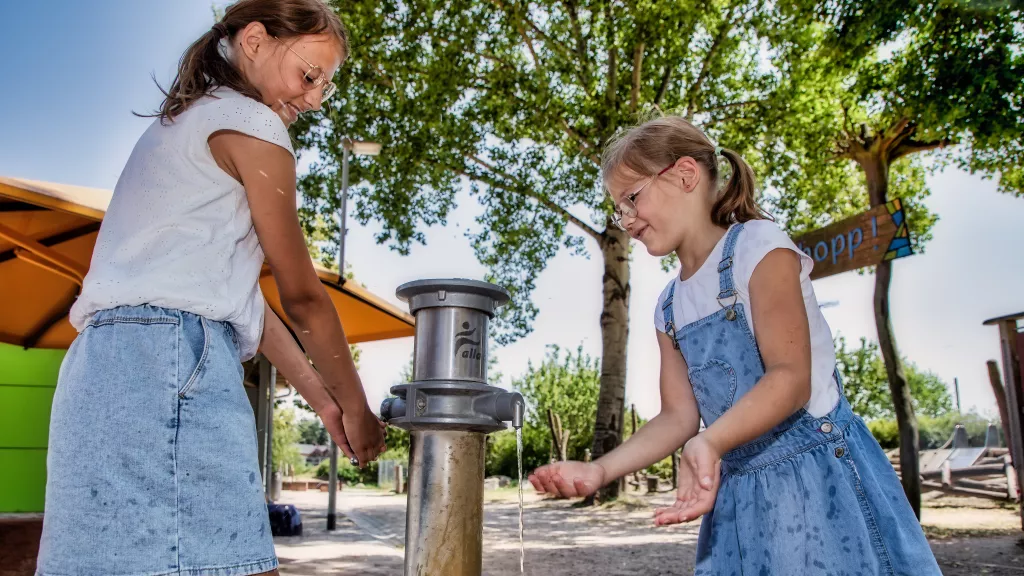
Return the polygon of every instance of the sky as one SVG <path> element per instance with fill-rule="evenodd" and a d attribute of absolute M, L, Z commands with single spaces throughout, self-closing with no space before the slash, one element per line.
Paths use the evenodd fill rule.
<path fill-rule="evenodd" d="M 168 86 L 182 51 L 213 24 L 211 0 L 103 0 L 98 2 L 38 0 L 0 3 L 0 21 L 6 25 L 0 38 L 0 136 L 0 175 L 112 189 L 136 141 L 152 120 L 132 116 L 156 110 L 162 98 L 152 78 Z M 995 182 L 952 169 L 927 178 L 933 194 L 925 203 L 940 217 L 925 252 L 895 262 L 891 295 L 892 322 L 901 354 L 950 383 L 959 380 L 963 408 L 992 416 L 996 411 L 984 361 L 1000 358 L 997 328 L 981 326 L 984 319 L 1024 311 L 1024 268 L 1019 227 L 1024 220 L 1024 199 L 997 194 Z M 542 360 L 549 344 L 600 355 L 601 265 L 596 245 L 588 239 L 591 259 L 560 252 L 540 275 L 533 298 L 540 310 L 531 335 L 494 352 L 506 382 Z M 347 259 L 359 281 L 376 294 L 404 308 L 393 292 L 401 284 L 415 279 L 453 277 L 482 279 L 486 271 L 476 260 L 464 233 L 481 209 L 466 192 L 447 226 L 426 229 L 427 242 L 404 257 L 372 241 L 376 228 L 355 223 L 348 236 Z M 652 317 L 658 295 L 672 276 L 640 247 L 634 250 L 626 397 L 648 419 L 658 412 L 658 354 Z M 814 282 L 819 302 L 839 302 L 823 311 L 833 332 L 855 342 L 861 337 L 877 340 L 872 311 L 873 277 L 850 272 Z M 412 337 L 362 345 L 361 373 L 371 406 L 378 406 L 412 356 Z"/>

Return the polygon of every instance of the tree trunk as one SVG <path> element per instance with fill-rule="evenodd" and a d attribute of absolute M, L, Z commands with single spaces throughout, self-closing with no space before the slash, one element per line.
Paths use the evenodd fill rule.
<path fill-rule="evenodd" d="M 624 417 L 624 405 L 626 374 L 626 359 L 628 332 L 628 310 L 630 291 L 629 278 L 628 235 L 614 226 L 610 220 L 600 242 L 604 265 L 603 284 L 603 307 L 601 317 L 602 350 L 600 388 L 593 438 L 592 453 L 594 461 L 621 444 Z M 600 491 L 598 497 L 601 501 L 618 498 L 620 483 L 615 479 L 605 479 L 610 483 Z M 594 500 L 593 495 L 585 501 L 591 505 Z"/>
<path fill-rule="evenodd" d="M 889 292 L 891 281 L 892 261 L 884 261 L 876 266 L 875 275 L 874 312 L 880 347 L 887 374 L 899 431 L 899 445 L 902 483 L 906 496 L 916 515 L 920 519 L 921 486 L 918 445 L 919 441 L 918 427 L 908 383 L 900 359 L 890 319 Z M 876 148 L 871 157 L 860 163 L 865 171 L 871 207 L 887 203 L 889 163 Z"/>

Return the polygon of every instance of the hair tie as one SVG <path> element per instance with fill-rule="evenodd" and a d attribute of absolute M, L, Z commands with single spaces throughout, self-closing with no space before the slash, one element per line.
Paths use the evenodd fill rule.
<path fill-rule="evenodd" d="M 722 156 L 723 149 L 720 146 L 716 146 L 714 150 L 714 152 L 715 156 Z"/>
<path fill-rule="evenodd" d="M 220 21 L 212 26 L 211 30 L 215 32 L 219 37 L 228 37 L 228 30 L 225 24 Z"/>

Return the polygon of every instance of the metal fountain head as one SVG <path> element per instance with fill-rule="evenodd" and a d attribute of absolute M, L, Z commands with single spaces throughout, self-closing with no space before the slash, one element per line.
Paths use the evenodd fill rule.
<path fill-rule="evenodd" d="M 413 382 L 395 386 L 390 390 L 396 397 L 385 399 L 381 407 L 381 418 L 391 425 L 409 430 L 458 430 L 488 433 L 506 429 L 505 421 L 517 429 L 523 426 L 525 403 L 520 393 L 507 391 L 487 384 L 488 336 L 489 323 L 497 308 L 509 301 L 509 294 L 503 289 L 490 283 L 461 279 L 424 280 L 407 283 L 398 289 L 397 296 L 409 303 L 410 311 L 416 318 Z"/>

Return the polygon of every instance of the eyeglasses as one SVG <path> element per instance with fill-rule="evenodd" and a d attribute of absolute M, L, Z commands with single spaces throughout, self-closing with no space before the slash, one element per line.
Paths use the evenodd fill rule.
<path fill-rule="evenodd" d="M 321 97 L 321 103 L 325 102 L 335 94 L 337 87 L 333 82 L 328 80 L 322 68 L 309 62 L 285 43 L 275 37 L 271 36 L 275 40 L 279 41 L 283 46 L 306 64 L 310 68 L 303 74 L 303 86 L 306 91 L 312 90 L 325 84 Z"/>
<path fill-rule="evenodd" d="M 638 214 L 635 202 L 637 198 L 642 191 L 659 177 L 675 166 L 675 161 L 657 174 L 649 178 L 638 188 L 634 191 L 624 195 L 615 205 L 613 209 L 612 220 L 615 225 L 623 231 L 628 231 L 622 221 L 623 217 L 636 218 Z"/>

